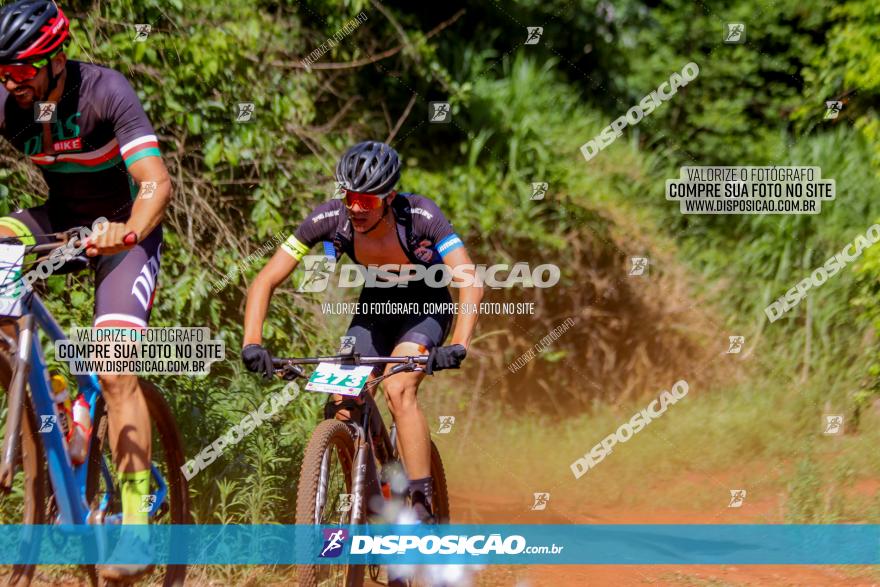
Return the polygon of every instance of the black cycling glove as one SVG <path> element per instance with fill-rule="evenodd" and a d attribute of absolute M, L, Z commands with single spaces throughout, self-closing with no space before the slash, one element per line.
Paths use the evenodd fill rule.
<path fill-rule="evenodd" d="M 467 355 L 467 351 L 463 345 L 455 344 L 456 345 L 445 346 L 432 348 L 429 353 L 425 371 L 426 374 L 433 374 L 434 371 L 439 371 L 445 369 L 450 369 L 459 368 L 462 361 Z"/>
<path fill-rule="evenodd" d="M 274 375 L 274 370 L 272 362 L 272 357 L 268 350 L 258 344 L 249 344 L 244 347 L 241 352 L 241 357 L 247 369 L 255 373 L 262 374 L 264 378 L 269 379 Z"/>

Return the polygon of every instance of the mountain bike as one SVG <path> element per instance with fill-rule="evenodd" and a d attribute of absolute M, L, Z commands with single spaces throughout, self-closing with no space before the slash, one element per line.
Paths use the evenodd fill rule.
<path fill-rule="evenodd" d="M 7 495 L 23 495 L 23 524 L 122 524 L 121 494 L 110 455 L 107 412 L 97 374 L 74 375 L 77 390 L 88 402 L 92 426 L 85 461 L 77 465 L 72 462 L 62 429 L 64 415 L 53 397 L 40 332 L 44 332 L 52 342 L 68 340 L 60 326 L 35 291 L 21 297 L 21 316 L 1 318 L 0 322 L 18 327 L 14 338 L 0 328 L 0 384 L 7 392 L 4 444 L 0 458 L 0 491 Z M 185 461 L 181 440 L 173 415 L 157 387 L 146 381 L 140 380 L 152 423 L 152 492 L 145 503 L 151 523 L 190 524 L 187 483 L 181 469 Z M 24 247 L 25 254 L 48 253 L 65 245 L 82 250 L 75 236 L 82 228 L 52 235 L 57 242 Z M 7 583 L 19 587 L 30 584 L 35 570 L 35 565 L 19 564 L 14 567 Z M 155 571 L 154 576 L 164 571 L 163 585 L 183 585 L 187 566 L 169 565 Z M 85 268 L 89 260 L 78 254 L 70 257 L 54 274 L 67 273 Z M 23 540 L 19 560 L 26 561 L 39 544 Z M 22 255 L 16 267 L 2 267 L 20 280 L 24 259 Z M 86 570 L 92 584 L 100 583 L 95 567 L 89 565 Z M 0 244 L 21 244 L 17 239 L 1 238 Z M 14 283 L 6 280 L 6 288 Z"/>
<path fill-rule="evenodd" d="M 306 390 L 346 396 L 338 407 L 349 409 L 351 415 L 348 421 L 337 420 L 326 408 L 323 420 L 315 429 L 305 451 L 299 478 L 296 506 L 296 524 L 332 525 L 365 524 L 369 522 L 396 523 L 408 509 L 408 477 L 397 449 L 396 425 L 392 424 L 389 435 L 370 390 L 390 376 L 404 372 L 423 372 L 427 356 L 385 357 L 362 357 L 351 349 L 338 355 L 306 358 L 273 358 L 277 375 L 289 380 L 307 375 L 301 365 L 318 365 L 309 378 Z M 304 587 L 334 585 L 360 587 L 365 579 L 365 565 L 318 565 L 300 565 L 298 572 L 299 586 Z M 431 474 L 433 478 L 433 514 L 437 523 L 449 523 L 450 509 L 444 468 L 436 445 L 431 441 Z M 370 373 L 375 365 L 395 364 L 386 374 L 374 377 Z M 319 553 L 322 539 L 316 535 L 313 544 L 305 545 Z M 372 580 L 378 580 L 379 566 L 369 565 Z"/>

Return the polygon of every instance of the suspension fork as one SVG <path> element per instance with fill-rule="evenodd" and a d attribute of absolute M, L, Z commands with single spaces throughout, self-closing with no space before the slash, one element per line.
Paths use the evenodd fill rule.
<path fill-rule="evenodd" d="M 380 463 L 384 465 L 394 460 L 394 446 L 389 436 L 374 399 L 371 394 L 364 394 L 365 416 L 369 416 L 369 432 L 373 442 L 373 448 Z"/>
<path fill-rule="evenodd" d="M 382 493 L 380 475 L 376 465 L 376 456 L 383 467 L 388 461 L 390 443 L 376 405 L 371 397 L 365 397 L 365 401 L 361 424 L 356 429 L 355 445 L 356 449 L 353 467 L 353 507 L 351 519 L 353 523 L 364 523 L 368 514 L 380 513 L 369 503 L 376 497 L 382 498 Z M 374 443 L 378 432 L 378 446 Z"/>

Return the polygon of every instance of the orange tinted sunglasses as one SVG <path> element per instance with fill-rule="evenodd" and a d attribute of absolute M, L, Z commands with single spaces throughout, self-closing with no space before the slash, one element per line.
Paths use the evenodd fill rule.
<path fill-rule="evenodd" d="M 356 203 L 364 210 L 374 210 L 380 208 L 385 197 L 393 192 L 389 192 L 385 194 L 375 194 L 361 193 L 348 190 L 345 190 L 345 198 L 346 208 L 352 209 Z"/>
<path fill-rule="evenodd" d="M 17 84 L 26 82 L 34 79 L 42 68 L 49 64 L 50 60 L 60 53 L 61 49 L 54 52 L 50 55 L 39 60 L 27 63 L 17 63 L 0 65 L 0 83 L 5 84 L 10 79 Z"/>

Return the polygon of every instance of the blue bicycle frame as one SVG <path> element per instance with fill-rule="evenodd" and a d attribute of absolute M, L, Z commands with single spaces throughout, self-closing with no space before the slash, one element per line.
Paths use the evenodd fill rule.
<path fill-rule="evenodd" d="M 9 417 L 8 426 L 14 426 L 15 430 L 7 430 L 2 458 L 4 467 L 14 467 L 19 435 L 21 412 L 25 411 L 23 370 L 27 370 L 33 408 L 38 418 L 40 437 L 48 467 L 48 472 L 58 510 L 58 518 L 48 523 L 79 524 L 102 522 L 121 523 L 121 514 L 104 517 L 115 488 L 108 464 L 102 453 L 100 457 L 101 474 L 107 489 L 94 513 L 86 500 L 86 484 L 92 455 L 88 453 L 83 464 L 73 466 L 60 425 L 42 427 L 43 416 L 54 416 L 54 422 L 64 415 L 59 414 L 52 396 L 47 367 L 42 350 L 38 327 L 48 335 L 53 342 L 68 340 L 61 328 L 37 295 L 33 293 L 23 300 L 24 314 L 19 320 L 20 329 L 9 396 L 9 413 L 14 415 L 13 400 L 20 398 L 18 416 Z M 89 403 L 92 423 L 96 423 L 96 403 L 102 392 L 96 373 L 75 376 L 79 391 Z M 149 510 L 149 516 L 153 517 L 166 499 L 168 490 L 167 484 L 156 465 L 151 463 L 152 477 L 156 484 L 155 498 Z M 10 469 L 8 480 L 14 475 L 14 470 Z"/>

